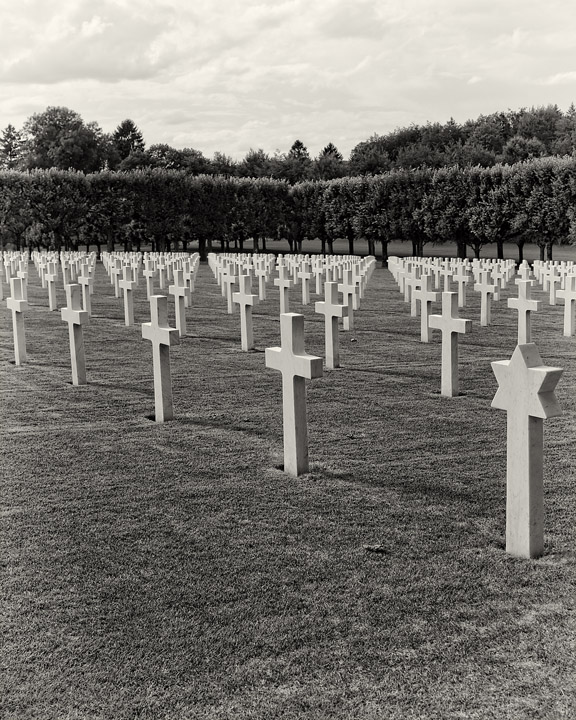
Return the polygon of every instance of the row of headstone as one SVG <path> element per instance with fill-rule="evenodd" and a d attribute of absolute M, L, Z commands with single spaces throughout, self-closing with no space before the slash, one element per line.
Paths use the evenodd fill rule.
<path fill-rule="evenodd" d="M 499 386 L 492 403 L 493 407 L 507 411 L 507 477 L 506 552 L 516 556 L 530 558 L 541 556 L 544 545 L 543 520 L 543 420 L 562 413 L 553 392 L 563 369 L 544 366 L 536 345 L 531 342 L 530 313 L 540 310 L 542 303 L 531 298 L 531 288 L 536 282 L 555 284 L 560 286 L 554 293 L 566 300 L 564 335 L 573 335 L 573 303 L 576 299 L 574 289 L 576 274 L 571 263 L 549 266 L 545 263 L 538 263 L 533 277 L 528 263 L 522 263 L 516 282 L 519 297 L 508 299 L 508 307 L 518 310 L 518 343 L 510 361 L 493 362 L 492 367 Z M 490 318 L 486 298 L 490 294 L 497 300 L 499 291 L 517 274 L 511 263 L 484 261 L 452 261 L 392 258 L 390 269 L 396 281 L 405 292 L 405 299 L 409 300 L 412 291 L 412 311 L 416 301 L 420 301 L 421 323 L 421 341 L 428 342 L 428 327 L 443 329 L 442 350 L 442 395 L 449 395 L 458 392 L 453 380 L 457 370 L 457 333 L 468 330 L 470 321 L 457 320 L 457 294 L 449 290 L 451 281 L 459 284 L 459 307 L 465 306 L 465 285 L 476 278 L 474 289 L 482 293 L 482 324 L 489 324 Z M 430 315 L 429 303 L 438 301 L 440 294 L 432 291 L 433 276 L 445 278 L 442 295 L 442 316 Z"/>
<path fill-rule="evenodd" d="M 508 412 L 507 455 L 507 501 L 506 550 L 511 554 L 523 557 L 537 557 L 543 553 L 543 491 L 542 487 L 543 443 L 542 420 L 561 413 L 553 392 L 563 369 L 543 366 L 537 347 L 533 343 L 518 344 L 511 360 L 491 363 L 499 386 L 492 406 Z M 293 313 L 283 313 L 280 317 L 281 347 L 266 348 L 266 366 L 282 372 L 283 400 L 284 468 L 287 473 L 298 476 L 309 469 L 306 412 L 305 380 L 320 377 L 323 371 L 322 358 L 308 355 L 304 348 L 304 316 Z M 167 297 L 151 296 L 151 322 L 142 324 L 142 336 L 153 343 L 153 356 L 156 421 L 161 422 L 173 418 L 169 347 L 179 342 L 178 330 L 168 326 Z M 86 384 L 86 377 L 82 328 L 88 321 L 88 313 L 81 308 L 80 284 L 67 284 L 66 288 L 67 306 L 61 310 L 62 320 L 68 323 L 73 381 L 74 385 Z M 453 334 L 465 331 L 468 322 L 457 319 L 457 294 L 445 290 L 442 294 L 442 316 L 430 316 L 430 325 L 443 331 L 443 346 L 453 345 Z M 22 278 L 10 277 L 12 295 L 7 304 L 13 314 L 15 352 L 21 363 L 26 358 L 25 341 L 22 349 L 23 324 L 19 321 L 25 308 Z M 336 298 L 337 283 L 325 283 L 326 300 Z"/>
<path fill-rule="evenodd" d="M 266 297 L 266 283 L 270 281 L 276 269 L 278 274 L 273 280 L 274 285 L 279 288 L 280 316 L 289 312 L 289 292 L 299 280 L 302 284 L 302 304 L 310 304 L 309 280 L 314 273 L 317 279 L 316 290 L 319 295 L 324 289 L 325 301 L 315 305 L 316 311 L 326 316 L 326 357 L 330 367 L 338 367 L 338 337 L 333 328 L 337 326 L 338 318 L 343 318 L 343 330 L 353 330 L 354 311 L 359 309 L 366 285 L 375 267 L 374 258 L 335 259 L 321 257 L 313 258 L 314 272 L 310 270 L 312 266 L 307 256 L 286 258 L 269 255 L 222 255 L 210 254 L 208 259 L 210 267 L 227 300 L 228 313 L 232 315 L 234 303 L 240 307 L 241 325 L 241 350 L 251 350 L 254 346 L 252 319 L 252 308 Z M 252 277 L 259 277 L 259 295 L 251 294 Z M 344 312 L 338 302 L 338 292 L 342 292 Z M 234 289 L 238 281 L 240 287 L 237 293 Z"/>
<path fill-rule="evenodd" d="M 466 289 L 469 284 L 481 295 L 480 326 L 488 326 L 491 322 L 491 302 L 499 300 L 501 292 L 516 275 L 515 261 L 472 260 L 428 258 L 406 258 L 390 257 L 389 267 L 406 301 L 411 303 L 411 315 L 417 316 L 417 303 L 421 302 L 422 341 L 427 343 L 427 336 L 425 315 L 429 310 L 429 305 L 422 306 L 423 302 L 437 302 L 439 297 L 434 295 L 433 286 L 438 288 L 442 277 L 444 291 L 450 291 L 455 283 L 458 288 L 458 308 L 466 307 Z M 530 313 L 541 309 L 541 302 L 532 298 L 531 291 L 536 282 L 540 282 L 544 291 L 550 290 L 550 303 L 555 305 L 557 296 L 565 302 L 564 323 L 564 336 L 574 335 L 574 319 L 576 304 L 576 266 L 570 262 L 555 264 L 535 262 L 534 274 L 525 260 L 518 269 L 519 277 L 513 280 L 518 287 L 518 298 L 509 298 L 508 307 L 516 309 L 519 313 L 518 342 L 530 342 Z"/>

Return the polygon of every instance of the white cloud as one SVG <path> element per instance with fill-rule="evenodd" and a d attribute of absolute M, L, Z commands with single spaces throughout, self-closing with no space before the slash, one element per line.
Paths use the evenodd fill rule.
<path fill-rule="evenodd" d="M 574 17 L 573 0 L 547 0 L 546 9 L 524 0 L 385 0 L 224 0 L 50 0 L 22 0 L 0 10 L 0 125 L 21 125 L 29 115 L 51 105 L 66 105 L 111 132 L 126 116 L 138 123 L 148 143 L 165 142 L 180 147 L 188 144 L 210 155 L 217 150 L 240 158 L 250 147 L 286 151 L 297 137 L 315 154 L 331 140 L 345 153 L 375 132 L 383 133 L 412 122 L 463 120 L 485 113 L 553 102 L 566 109 L 574 98 L 576 30 L 565 18 Z"/>

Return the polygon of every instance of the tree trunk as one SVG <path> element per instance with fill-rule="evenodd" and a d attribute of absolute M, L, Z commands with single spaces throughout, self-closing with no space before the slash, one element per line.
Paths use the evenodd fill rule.
<path fill-rule="evenodd" d="M 388 241 L 381 240 L 382 250 L 382 267 L 388 267 Z"/>
<path fill-rule="evenodd" d="M 349 255 L 354 255 L 354 234 L 352 230 L 348 228 L 347 235 L 349 250 Z"/>
<path fill-rule="evenodd" d="M 262 240 L 261 247 L 262 252 L 267 252 L 266 241 L 266 237 L 264 234 L 261 239 Z"/>
<path fill-rule="evenodd" d="M 524 258 L 523 247 L 524 249 L 524 240 L 522 240 L 517 242 L 518 250 L 518 264 L 520 264 L 523 262 Z"/>
<path fill-rule="evenodd" d="M 549 261 L 553 261 L 553 248 L 554 242 L 549 242 L 546 247 L 547 251 L 547 258 L 545 258 Z"/>
<path fill-rule="evenodd" d="M 198 239 L 198 250 L 200 258 L 201 261 L 205 261 L 207 257 L 207 255 L 206 240 L 202 237 Z"/>
<path fill-rule="evenodd" d="M 374 240 L 370 239 L 367 240 L 368 246 L 368 254 L 372 256 L 375 256 L 375 244 Z"/>
<path fill-rule="evenodd" d="M 114 252 L 114 240 L 113 235 L 111 229 L 108 229 L 106 233 L 107 248 L 107 252 Z"/>
<path fill-rule="evenodd" d="M 539 257 L 540 261 L 544 261 L 545 259 L 545 245 L 541 244 L 539 244 Z"/>
<path fill-rule="evenodd" d="M 326 239 L 323 235 L 320 239 L 321 243 L 321 254 L 324 255 L 326 254 Z"/>
<path fill-rule="evenodd" d="M 332 255 L 334 254 L 333 245 L 333 239 L 331 238 L 327 238 L 328 252 L 328 254 Z"/>
<path fill-rule="evenodd" d="M 287 241 L 289 245 L 289 252 L 292 253 L 293 251 L 293 246 L 294 244 L 292 239 L 291 238 L 287 238 Z"/>
<path fill-rule="evenodd" d="M 496 241 L 497 247 L 497 259 L 499 260 L 503 260 L 504 258 L 504 241 L 500 239 Z"/>
<path fill-rule="evenodd" d="M 466 259 L 467 254 L 466 249 L 466 245 L 465 241 L 459 239 L 458 241 L 457 239 L 457 257 L 460 259 Z"/>

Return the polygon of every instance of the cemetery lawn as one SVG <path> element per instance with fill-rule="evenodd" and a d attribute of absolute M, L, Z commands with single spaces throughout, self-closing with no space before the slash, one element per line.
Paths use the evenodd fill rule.
<path fill-rule="evenodd" d="M 136 291 L 135 327 L 125 328 L 123 309 L 99 263 L 91 324 L 85 330 L 88 386 L 72 387 L 66 324 L 51 311 L 32 264 L 26 325 L 29 363 L 15 367 L 10 314 L 2 302 L 0 365 L 2 387 L 1 586 L 2 618 L 0 716 L 6 720 L 258 719 L 563 718 L 576 718 L 576 513 L 575 509 L 576 357 L 574 338 L 562 337 L 562 305 L 549 306 L 541 289 L 533 296 L 546 302 L 533 319 L 532 332 L 545 364 L 565 368 L 556 393 L 565 414 L 544 423 L 545 555 L 539 560 L 517 560 L 504 554 L 506 413 L 489 407 L 497 387 L 489 362 L 511 358 L 516 338 L 516 314 L 505 305 L 515 285 L 493 307 L 493 325 L 480 328 L 479 296 L 472 292 L 461 317 L 473 319 L 472 333 L 460 338 L 460 397 L 440 397 L 440 335 L 421 345 L 420 329 L 386 269 L 376 269 L 351 333 L 340 332 L 341 367 L 307 383 L 311 473 L 295 479 L 282 473 L 281 376 L 264 366 L 264 348 L 279 345 L 278 290 L 268 284 L 268 299 L 254 310 L 255 352 L 241 353 L 238 312 L 231 316 L 207 266 L 202 264 L 187 321 L 190 335 L 171 350 L 175 421 L 154 424 L 151 344 L 141 338 L 140 323 L 150 320 L 143 280 Z M 305 313 L 306 351 L 323 355 L 323 318 L 299 303 L 299 287 L 291 292 L 291 311 Z M 60 279 L 57 300 L 65 305 Z"/>

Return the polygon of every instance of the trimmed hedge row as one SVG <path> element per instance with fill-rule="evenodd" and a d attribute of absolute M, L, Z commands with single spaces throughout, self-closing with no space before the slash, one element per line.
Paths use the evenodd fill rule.
<path fill-rule="evenodd" d="M 27 173 L 8 171 L 0 172 L 0 238 L 3 246 L 73 250 L 83 244 L 112 250 L 118 242 L 128 251 L 151 245 L 153 251 L 186 251 L 194 244 L 203 258 L 213 249 L 229 250 L 232 245 L 242 252 L 244 242 L 251 237 L 256 250 L 266 250 L 267 241 L 286 237 L 292 249 L 300 252 L 307 239 L 320 238 L 323 252 L 331 253 L 335 238 L 346 238 L 352 255 L 355 240 L 365 238 L 373 255 L 379 243 L 385 258 L 390 240 L 412 242 L 412 255 L 421 255 L 425 243 L 453 242 L 462 258 L 470 246 L 478 257 L 483 245 L 495 243 L 502 258 L 504 242 L 517 242 L 521 260 L 523 243 L 535 241 L 550 259 L 553 245 L 576 240 L 576 157 L 550 157 L 509 165 L 497 165 L 490 168 L 449 167 L 439 169 L 398 170 L 380 175 L 304 182 L 291 186 L 283 180 L 196 176 L 163 169 L 127 172 L 106 171 L 87 175 L 73 171 L 39 170 Z"/>

